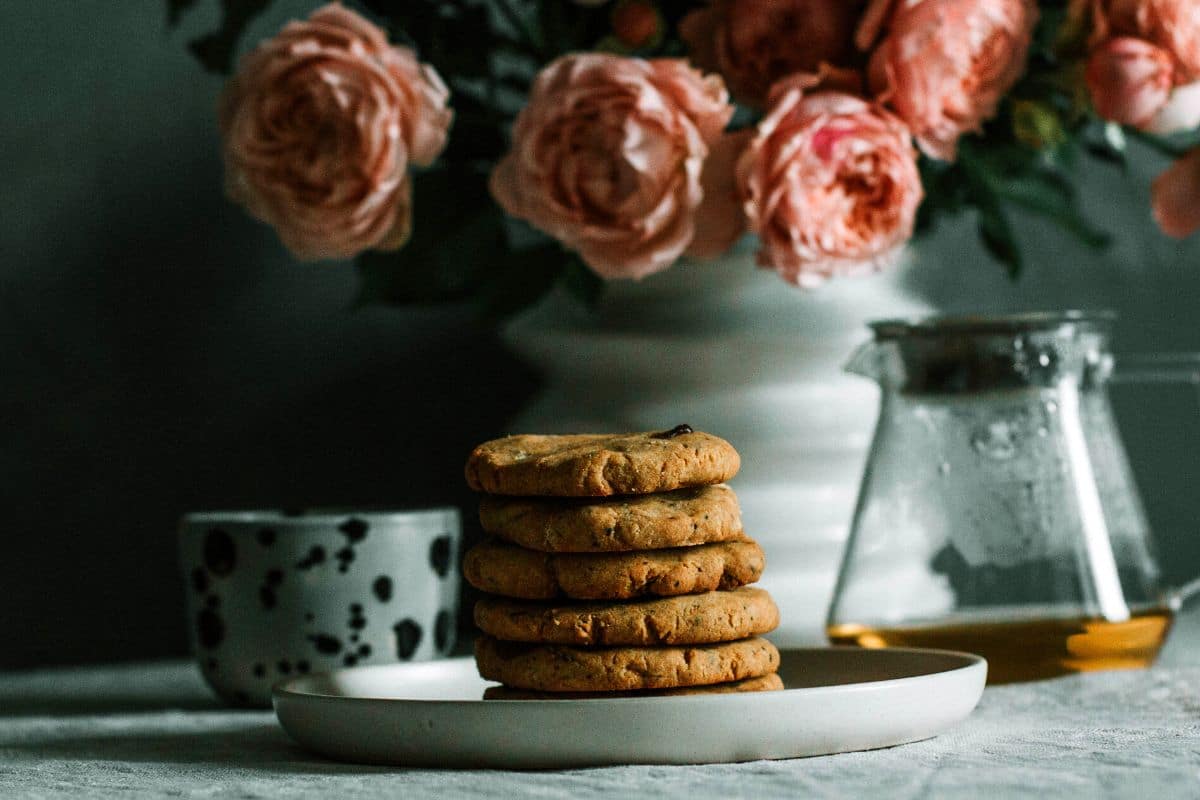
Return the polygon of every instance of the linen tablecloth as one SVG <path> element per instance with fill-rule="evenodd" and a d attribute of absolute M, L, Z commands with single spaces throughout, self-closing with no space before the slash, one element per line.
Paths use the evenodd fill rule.
<path fill-rule="evenodd" d="M 114 795 L 137 797 L 485 797 L 608 797 L 682 795 L 694 797 L 961 797 L 1200 798 L 1200 614 L 1191 613 L 1180 619 L 1159 664 L 1150 670 L 1079 675 L 1028 684 L 989 688 L 973 715 L 946 735 L 927 741 L 879 751 L 798 760 L 686 767 L 643 766 L 535 772 L 413 770 L 345 765 L 307 754 L 290 742 L 269 712 L 230 711 L 218 707 L 190 663 L 176 662 L 0 674 L 0 797 L 42 798 Z"/>

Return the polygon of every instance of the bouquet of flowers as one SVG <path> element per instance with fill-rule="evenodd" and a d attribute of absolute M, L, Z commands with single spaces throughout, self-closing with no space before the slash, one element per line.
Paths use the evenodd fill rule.
<path fill-rule="evenodd" d="M 1087 160 L 1123 165 L 1127 140 L 1135 137 L 1177 160 L 1153 185 L 1151 207 L 1163 231 L 1182 238 L 1200 226 L 1200 150 L 1190 147 L 1200 124 L 1200 3 L 1191 0 L 406 0 L 324 5 L 243 55 L 221 98 L 219 116 L 229 196 L 276 230 L 285 246 L 300 259 L 356 259 L 363 301 L 410 302 L 471 298 L 486 315 L 511 314 L 561 280 L 586 301 L 596 298 L 605 280 L 640 278 L 671 267 L 678 259 L 718 257 L 748 233 L 758 237 L 758 263 L 800 287 L 885 268 L 910 238 L 946 214 L 975 213 L 982 244 L 1016 275 L 1021 266 L 1013 210 L 1043 215 L 1091 246 L 1107 242 L 1077 209 L 1073 177 Z M 192 42 L 193 53 L 211 70 L 229 71 L 243 29 L 271 0 L 225 0 L 221 29 Z M 168 0 L 172 20 L 195 0 Z"/>

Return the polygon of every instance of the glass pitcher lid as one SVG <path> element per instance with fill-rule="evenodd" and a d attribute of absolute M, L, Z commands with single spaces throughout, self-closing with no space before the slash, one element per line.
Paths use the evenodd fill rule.
<path fill-rule="evenodd" d="M 1063 311 L 1042 311 L 992 315 L 978 314 L 952 314 L 878 320 L 867 323 L 879 340 L 915 336 L 951 337 L 955 335 L 974 336 L 993 334 L 1013 334 L 1061 330 L 1065 327 L 1076 328 L 1097 328 L 1107 332 L 1118 316 L 1111 310 L 1067 310 Z"/>
<path fill-rule="evenodd" d="M 1109 338 L 1116 314 L 1110 311 L 1083 311 L 1074 310 L 993 315 L 938 315 L 918 318 L 881 320 L 869 323 L 875 340 L 864 347 L 847 366 L 848 370 L 877 380 L 884 388 L 913 393 L 952 394 L 1053 386 L 1072 378 L 1082 389 L 1105 382 L 1111 369 Z"/>

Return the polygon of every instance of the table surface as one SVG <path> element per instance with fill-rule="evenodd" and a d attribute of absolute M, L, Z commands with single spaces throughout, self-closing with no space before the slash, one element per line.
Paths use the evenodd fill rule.
<path fill-rule="evenodd" d="M 928 797 L 1026 797 L 1147 798 L 1200 797 L 1200 614 L 1190 612 L 1179 621 L 1158 665 L 1149 670 L 1081 675 L 1028 684 L 989 688 L 973 716 L 950 732 L 932 740 L 879 751 L 805 759 L 687 767 L 642 766 L 538 772 L 408 770 L 339 764 L 308 754 L 290 742 L 269 712 L 223 710 L 213 699 L 190 664 L 174 662 L 0 674 L 0 797 L 42 798 L 111 795 L 138 797 L 478 797 L 503 795 L 572 798 L 674 795 L 736 797 L 822 796 L 909 798 Z"/>

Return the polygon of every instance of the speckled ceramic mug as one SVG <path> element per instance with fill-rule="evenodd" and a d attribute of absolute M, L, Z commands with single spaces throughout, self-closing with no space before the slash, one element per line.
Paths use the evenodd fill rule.
<path fill-rule="evenodd" d="M 189 513 L 181 522 L 179 536 L 181 562 L 186 580 L 190 637 L 203 677 L 222 699 L 234 705 L 269 706 L 271 685 L 290 675 L 358 665 L 445 657 L 453 647 L 459 584 L 456 563 L 461 535 L 461 520 L 456 509 L 442 508 L 407 512 L 324 512 L 293 515 L 267 511 Z"/>

